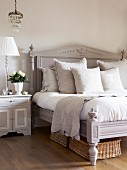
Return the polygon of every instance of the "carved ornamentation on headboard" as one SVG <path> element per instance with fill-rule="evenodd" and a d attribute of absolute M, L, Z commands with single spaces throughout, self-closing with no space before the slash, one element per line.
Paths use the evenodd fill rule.
<path fill-rule="evenodd" d="M 41 69 L 45 67 L 51 66 L 53 63 L 53 58 L 58 58 L 58 59 L 63 61 L 74 62 L 79 60 L 84 57 L 87 59 L 88 63 L 88 67 L 95 67 L 96 65 L 96 60 L 107 60 L 111 61 L 115 60 L 119 60 L 121 59 L 121 55 L 119 54 L 112 53 L 101 50 L 96 49 L 87 47 L 85 46 L 69 46 L 53 50 L 41 51 L 38 52 L 34 51 L 33 45 L 31 45 L 29 54 L 30 56 L 31 69 L 30 86 L 30 90 L 31 94 L 35 94 L 34 93 L 41 90 L 42 80 L 42 73 Z"/>
<path fill-rule="evenodd" d="M 34 92 L 35 89 L 34 88 L 34 69 L 35 71 L 34 63 L 34 59 L 35 57 L 34 52 L 34 48 L 32 44 L 31 45 L 29 48 L 30 48 L 29 54 L 30 58 L 30 67 L 31 65 L 30 72 L 30 93 L 33 94 L 34 94 L 35 90 Z"/>

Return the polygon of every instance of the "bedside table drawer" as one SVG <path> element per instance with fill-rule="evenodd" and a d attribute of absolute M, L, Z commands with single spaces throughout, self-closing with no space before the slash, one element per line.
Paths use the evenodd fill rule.
<path fill-rule="evenodd" d="M 10 106 L 24 104 L 26 104 L 30 101 L 26 98 L 18 98 L 14 97 L 16 98 L 1 98 L 0 101 L 0 107 L 3 106 Z"/>

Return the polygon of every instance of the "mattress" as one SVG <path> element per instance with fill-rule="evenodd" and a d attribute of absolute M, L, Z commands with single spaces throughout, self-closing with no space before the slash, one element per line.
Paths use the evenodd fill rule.
<path fill-rule="evenodd" d="M 114 121 L 121 120 L 127 120 L 127 91 L 125 90 L 126 91 L 118 92 L 109 92 L 97 94 L 90 94 L 84 97 L 90 98 L 93 97 L 93 99 L 86 102 L 83 107 L 80 114 L 80 119 L 82 120 L 86 120 L 88 117 L 88 112 L 93 108 L 98 111 L 98 115 L 97 117 L 100 122 Z M 33 101 L 39 106 L 45 109 L 47 109 L 53 111 L 54 111 L 57 104 L 61 99 L 70 96 L 82 96 L 85 94 L 62 94 L 58 92 L 37 92 L 33 97 Z"/>

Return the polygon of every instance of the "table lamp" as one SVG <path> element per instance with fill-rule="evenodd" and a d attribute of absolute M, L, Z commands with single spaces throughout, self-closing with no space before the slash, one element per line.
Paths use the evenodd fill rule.
<path fill-rule="evenodd" d="M 5 56 L 5 66 L 6 80 L 6 93 L 8 93 L 8 56 L 19 56 L 19 52 L 13 37 L 0 37 L 0 56 Z"/>

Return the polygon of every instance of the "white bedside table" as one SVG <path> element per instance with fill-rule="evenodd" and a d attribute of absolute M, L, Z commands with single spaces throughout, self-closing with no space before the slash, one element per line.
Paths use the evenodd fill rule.
<path fill-rule="evenodd" d="M 0 95 L 0 138 L 2 135 L 6 135 L 9 132 L 14 132 L 21 133 L 25 135 L 31 135 L 31 95 Z"/>

